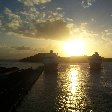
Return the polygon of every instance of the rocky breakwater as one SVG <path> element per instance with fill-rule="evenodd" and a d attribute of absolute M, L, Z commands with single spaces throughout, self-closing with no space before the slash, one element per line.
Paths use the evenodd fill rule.
<path fill-rule="evenodd" d="M 7 112 L 11 111 L 10 112 L 14 111 L 17 105 L 19 105 L 19 104 L 23 98 L 28 92 L 31 88 L 35 82 L 39 77 L 43 71 L 43 67 L 41 66 L 36 69 L 35 70 L 31 68 L 19 70 L 17 67 L 10 68 L 0 67 L 0 111 L 3 112 Z"/>

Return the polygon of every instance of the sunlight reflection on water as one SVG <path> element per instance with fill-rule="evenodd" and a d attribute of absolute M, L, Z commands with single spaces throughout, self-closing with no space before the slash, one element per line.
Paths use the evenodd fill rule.
<path fill-rule="evenodd" d="M 61 73 L 61 72 L 59 73 L 58 78 L 58 85 L 61 81 L 62 90 L 57 99 L 58 100 L 57 103 L 59 100 L 59 107 L 60 105 L 62 106 L 58 108 L 58 111 L 73 111 L 71 112 L 76 111 L 74 112 L 84 110 L 88 111 L 92 111 L 89 109 L 87 110 L 86 106 L 87 100 L 89 101 L 87 97 L 85 89 L 86 89 L 86 83 L 88 76 L 87 78 L 87 74 L 83 74 L 88 72 L 84 72 L 83 69 L 81 69 L 79 65 L 69 65 L 69 66 L 66 70 L 66 71 Z"/>
<path fill-rule="evenodd" d="M 78 84 L 78 70 L 77 70 L 73 68 L 72 68 L 68 74 L 69 75 L 69 79 L 68 80 L 70 81 L 70 85 L 68 85 L 70 90 L 72 94 L 75 94 L 77 90 L 76 91 Z"/>

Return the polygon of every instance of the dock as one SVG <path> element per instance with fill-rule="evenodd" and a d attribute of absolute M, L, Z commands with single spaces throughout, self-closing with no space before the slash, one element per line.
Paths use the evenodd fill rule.
<path fill-rule="evenodd" d="M 0 110 L 6 112 L 13 112 L 17 105 L 21 102 L 23 98 L 28 92 L 39 77 L 42 74 L 43 70 L 43 66 L 39 66 L 38 68 L 34 70 L 31 68 L 20 70 L 16 68 L 0 68 L 0 105 L 1 103 L 0 108 Z M 6 73 L 4 72 L 7 71 Z"/>

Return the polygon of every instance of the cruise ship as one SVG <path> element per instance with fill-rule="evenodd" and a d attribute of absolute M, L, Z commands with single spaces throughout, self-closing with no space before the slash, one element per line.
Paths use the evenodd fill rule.
<path fill-rule="evenodd" d="M 50 50 L 50 53 L 46 53 L 43 60 L 44 67 L 44 71 L 47 72 L 56 72 L 57 70 L 58 62 L 58 58 L 56 57 L 58 57 L 56 53 L 53 52 L 53 50 Z"/>
<path fill-rule="evenodd" d="M 102 58 L 103 57 L 99 56 L 98 52 L 96 52 L 91 56 L 89 57 L 89 61 L 90 69 L 93 70 L 99 70 L 103 67 L 101 67 L 102 63 Z"/>

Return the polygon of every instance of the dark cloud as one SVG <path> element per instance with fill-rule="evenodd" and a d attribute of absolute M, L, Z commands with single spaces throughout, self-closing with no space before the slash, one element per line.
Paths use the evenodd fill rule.
<path fill-rule="evenodd" d="M 12 47 L 8 47 L 11 49 L 16 50 L 20 52 L 30 52 L 28 51 L 33 52 L 46 52 L 47 50 L 47 49 L 42 47 L 40 48 L 34 48 L 26 46 L 14 46 Z M 1 45 L 0 47 L 1 49 Z M 2 45 L 2 47 L 3 47 L 3 46 Z"/>
<path fill-rule="evenodd" d="M 27 37 L 36 38 L 54 39 L 61 39 L 67 37 L 69 37 L 70 33 L 70 31 L 68 27 L 67 27 L 70 22 L 65 21 L 64 16 L 63 18 L 63 13 L 60 11 L 63 9 L 59 8 L 58 8 L 54 11 L 38 11 L 35 7 L 31 7 L 27 9 L 29 10 L 25 10 L 17 12 L 15 12 L 8 8 L 5 8 L 4 12 L 3 13 L 1 18 L 0 19 L 0 27 L 1 31 L 9 32 L 13 32 Z"/>
<path fill-rule="evenodd" d="M 93 4 L 96 0 L 82 0 L 82 4 L 81 5 L 85 8 L 92 6 Z"/>
<path fill-rule="evenodd" d="M 48 20 L 44 22 L 35 24 L 35 27 L 36 31 L 31 33 L 31 32 L 26 30 L 26 34 L 24 35 L 31 35 L 32 37 L 36 37 L 36 38 L 40 37 L 50 39 L 59 39 L 64 38 L 69 35 L 69 29 L 67 27 L 67 22 L 64 22 L 66 21 L 59 19 L 61 20 L 50 21 Z"/>
<path fill-rule="evenodd" d="M 13 49 L 20 50 L 26 50 L 24 51 L 29 50 L 33 50 L 31 51 L 36 50 L 36 49 L 30 47 L 20 46 L 18 47 L 12 47 Z"/>
<path fill-rule="evenodd" d="M 27 6 L 32 6 L 45 3 L 52 1 L 50 0 L 17 0 Z"/>

